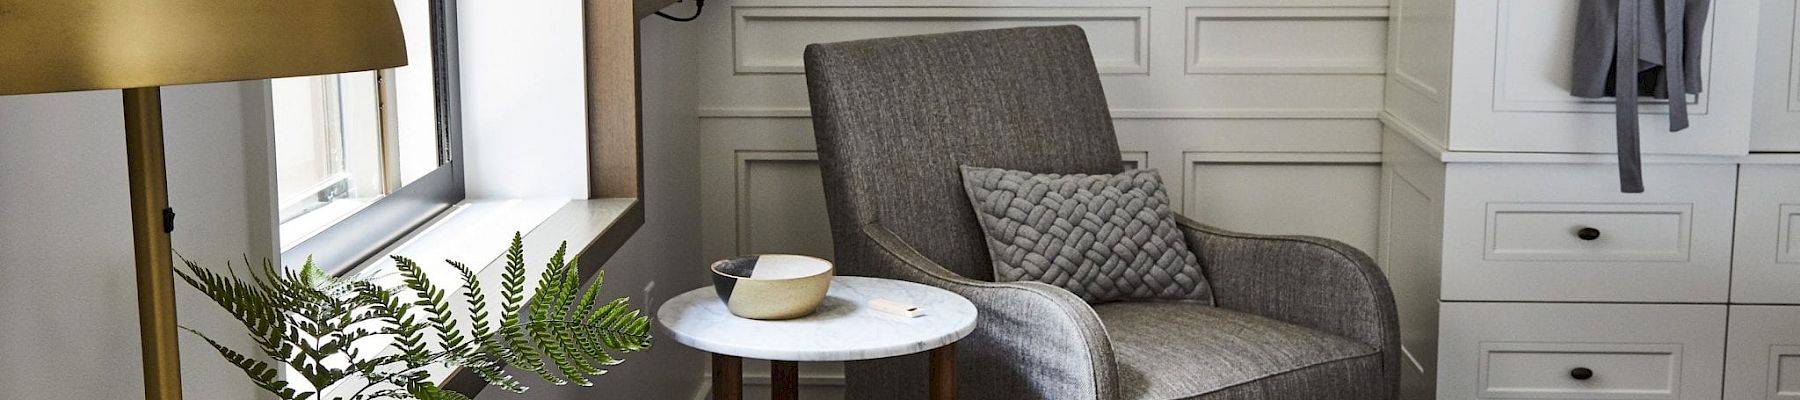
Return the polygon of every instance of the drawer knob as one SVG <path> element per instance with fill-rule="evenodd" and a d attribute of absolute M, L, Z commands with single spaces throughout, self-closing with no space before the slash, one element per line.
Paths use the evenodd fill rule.
<path fill-rule="evenodd" d="M 1600 230 L 1590 227 L 1583 227 L 1577 231 L 1576 236 L 1582 240 L 1589 241 L 1595 240 L 1599 238 L 1601 234 Z"/>
<path fill-rule="evenodd" d="M 1573 369 L 1569 373 L 1570 377 L 1577 380 L 1587 380 L 1593 377 L 1594 373 L 1591 369 L 1583 367 L 1578 367 Z"/>

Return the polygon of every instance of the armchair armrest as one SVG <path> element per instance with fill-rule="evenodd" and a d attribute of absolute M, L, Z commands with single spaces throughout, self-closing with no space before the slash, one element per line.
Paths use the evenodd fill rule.
<path fill-rule="evenodd" d="M 971 398 L 1007 398 L 1116 399 L 1119 395 L 1112 349 L 1104 327 L 1090 306 L 1066 290 L 1038 282 L 986 282 L 967 278 L 946 269 L 927 258 L 890 231 L 874 222 L 863 226 L 862 231 L 874 244 L 862 261 L 887 264 L 871 270 L 891 271 L 899 275 L 889 277 L 927 284 L 954 292 L 971 300 L 979 311 L 976 331 L 960 342 L 959 357 L 976 361 L 958 365 L 978 365 L 982 368 L 960 370 L 961 392 Z"/>
<path fill-rule="evenodd" d="M 1318 237 L 1258 235 L 1234 232 L 1205 225 L 1177 214 L 1178 224 L 1189 245 L 1201 262 L 1219 307 L 1242 311 L 1338 335 L 1370 345 L 1383 353 L 1385 369 L 1391 381 L 1397 379 L 1399 371 L 1399 340 L 1397 312 L 1392 293 L 1384 274 L 1367 254 L 1340 242 Z"/>

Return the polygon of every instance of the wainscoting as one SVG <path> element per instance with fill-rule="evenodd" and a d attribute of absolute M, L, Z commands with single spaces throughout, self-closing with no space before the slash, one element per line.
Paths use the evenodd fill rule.
<path fill-rule="evenodd" d="M 829 0 L 713 0 L 704 18 L 699 49 L 647 49 L 643 51 L 699 51 L 701 139 L 703 250 L 709 260 L 739 254 L 785 252 L 830 257 L 831 243 L 811 130 L 800 51 L 809 43 L 989 28 L 1073 23 L 1086 29 L 1113 109 L 1126 166 L 1159 169 L 1180 212 L 1201 221 L 1243 231 L 1328 236 L 1374 253 L 1378 236 L 1381 130 L 1377 115 L 1382 104 L 1387 48 L 1387 0 L 1133 0 L 1098 2 L 1074 0 L 884 0 L 847 3 Z M 815 399 L 841 397 L 841 366 L 830 363 L 802 365 L 803 392 Z M 746 362 L 747 396 L 767 396 L 767 364 Z"/>

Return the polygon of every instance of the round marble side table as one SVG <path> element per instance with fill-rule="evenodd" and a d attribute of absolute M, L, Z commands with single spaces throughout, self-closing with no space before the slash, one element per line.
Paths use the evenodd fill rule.
<path fill-rule="evenodd" d="M 753 320 L 732 316 L 711 287 L 699 288 L 671 299 L 659 308 L 657 318 L 672 338 L 681 344 L 713 353 L 713 400 L 740 400 L 742 388 L 742 358 L 772 360 L 773 399 L 789 400 L 798 398 L 798 361 L 850 361 L 875 359 L 930 351 L 930 399 L 950 399 L 954 397 L 954 343 L 974 331 L 977 311 L 971 301 L 943 289 L 905 281 L 862 277 L 835 277 L 823 302 L 813 314 L 797 319 L 777 321 Z M 871 299 L 883 299 L 918 306 L 923 316 L 912 318 L 879 312 L 867 306 Z"/>

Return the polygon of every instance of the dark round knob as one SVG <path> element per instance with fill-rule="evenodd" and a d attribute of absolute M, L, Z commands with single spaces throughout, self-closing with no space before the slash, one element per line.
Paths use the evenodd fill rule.
<path fill-rule="evenodd" d="M 1578 367 L 1573 369 L 1569 373 L 1570 377 L 1577 380 L 1587 380 L 1593 377 L 1594 373 L 1591 369 L 1583 367 Z"/>
<path fill-rule="evenodd" d="M 1590 227 L 1583 227 L 1577 231 L 1577 237 L 1583 240 L 1592 241 L 1590 240 L 1595 240 L 1600 237 L 1601 233 L 1598 229 Z"/>

